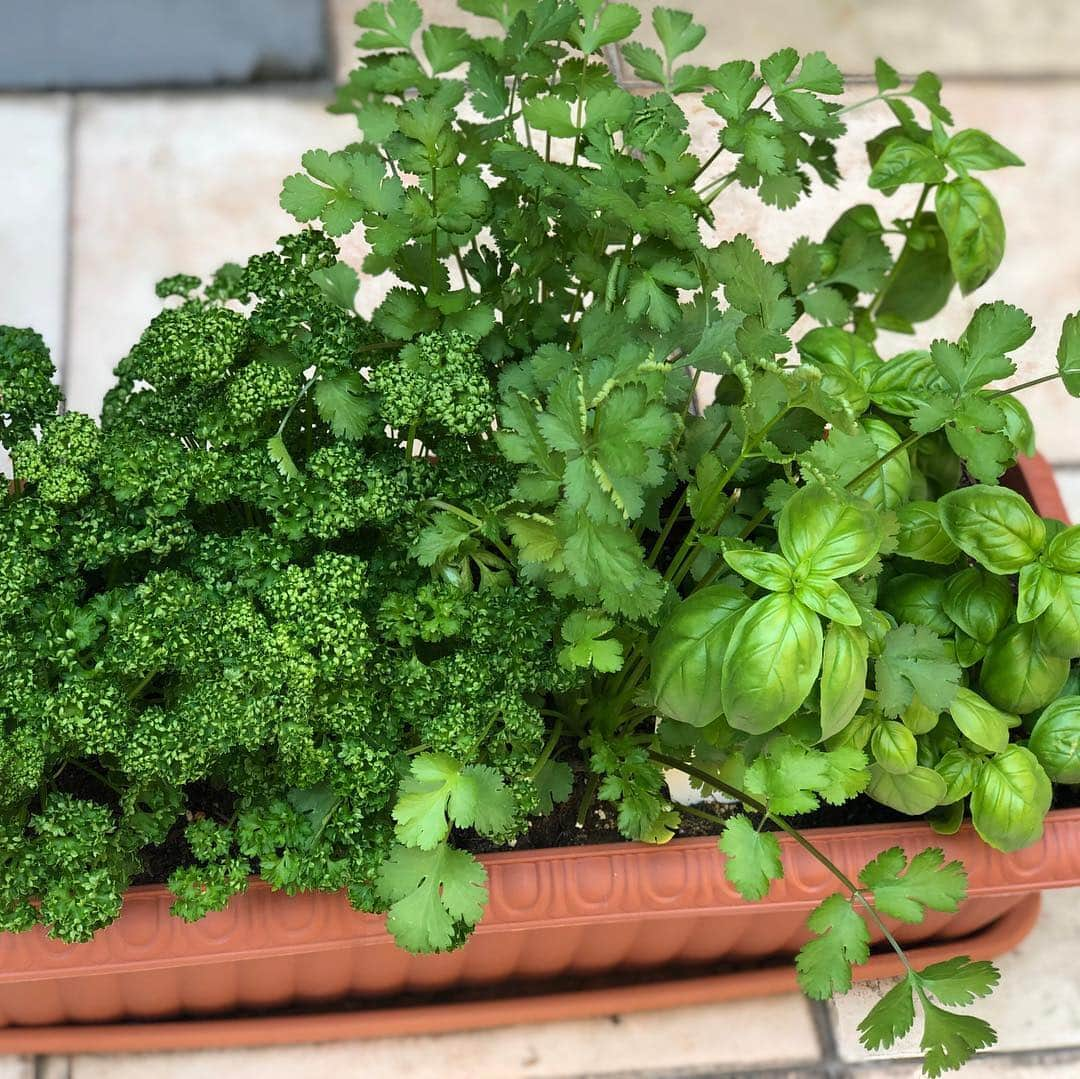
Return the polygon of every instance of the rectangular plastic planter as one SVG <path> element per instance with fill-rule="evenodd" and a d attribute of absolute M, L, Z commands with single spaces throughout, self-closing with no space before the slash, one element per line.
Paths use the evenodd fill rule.
<path fill-rule="evenodd" d="M 726 882 L 714 839 L 677 839 L 662 847 L 623 843 L 486 856 L 491 898 L 483 921 L 462 950 L 439 956 L 412 957 L 396 947 L 379 918 L 354 912 L 341 894 L 283 895 L 256 881 L 225 910 L 191 925 L 169 915 L 170 893 L 156 885 L 130 889 L 121 918 L 86 945 L 50 941 L 41 930 L 0 936 L 0 1051 L 64 1051 L 262 1043 L 452 1029 L 534 1019 L 599 1014 L 786 989 L 794 985 L 789 965 L 762 967 L 763 962 L 791 956 L 805 939 L 805 915 L 837 886 L 831 876 L 801 848 L 783 837 L 785 874 L 762 903 L 745 903 Z M 969 896 L 955 915 L 929 913 L 923 925 L 895 927 L 902 942 L 937 957 L 940 943 L 953 941 L 944 954 L 993 955 L 1020 940 L 1033 921 L 1042 889 L 1080 885 L 1080 809 L 1051 812 L 1041 841 L 1009 856 L 985 846 L 967 824 L 955 837 L 936 837 L 924 823 L 821 829 L 810 834 L 823 851 L 851 876 L 882 849 L 898 844 L 912 853 L 930 844 L 963 861 L 970 876 Z M 1065 516 L 1050 469 L 1039 459 L 1024 464 L 1021 485 L 1043 515 Z M 240 1012 L 334 1005 L 346 1000 L 371 1002 L 354 1010 L 255 1018 L 219 1018 Z M 503 985 L 503 996 L 452 1003 L 462 992 Z M 865 978 L 893 972 L 892 960 L 878 956 L 860 972 Z M 439 994 L 436 1004 L 407 1004 L 408 994 Z M 621 976 L 624 984 L 588 985 L 597 975 Z M 716 972 L 719 964 L 756 964 L 756 970 Z"/>

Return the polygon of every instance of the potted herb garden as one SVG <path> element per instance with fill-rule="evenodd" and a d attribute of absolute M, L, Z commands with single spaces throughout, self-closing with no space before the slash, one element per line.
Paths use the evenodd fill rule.
<path fill-rule="evenodd" d="M 415 0 L 391 0 L 360 11 L 362 57 L 332 108 L 357 117 L 358 141 L 341 151 L 312 150 L 284 184 L 280 202 L 305 228 L 242 265 L 158 283 L 164 306 L 120 364 L 99 421 L 62 410 L 42 339 L 29 330 L 0 329 L 0 437 L 15 471 L 0 517 L 3 636 L 0 718 L 0 1022 L 14 1026 L 146 1016 L 434 985 L 581 969 L 587 908 L 645 925 L 633 888 L 667 879 L 655 910 L 738 908 L 742 927 L 766 917 L 792 863 L 822 870 L 795 966 L 804 991 L 820 999 L 845 990 L 871 947 L 958 933 L 968 883 L 956 849 L 991 873 L 1042 838 L 1056 784 L 1080 783 L 1080 536 L 1001 481 L 1035 441 L 1009 358 L 1034 332 L 1027 314 L 1002 302 L 983 303 L 957 341 L 898 338 L 989 279 L 1002 257 L 1005 228 L 982 174 L 1021 161 L 984 132 L 956 129 L 928 72 L 909 85 L 879 61 L 876 94 L 844 105 L 841 73 L 821 52 L 703 66 L 685 59 L 705 34 L 685 13 L 653 12 L 660 50 L 629 42 L 641 18 L 633 5 L 592 0 L 461 0 L 495 35 L 422 24 Z M 907 972 L 859 1028 L 866 1046 L 890 1045 L 921 1017 L 928 1075 L 959 1065 L 995 1034 L 961 1009 L 997 982 L 989 961 L 955 957 Z M 750 188 L 779 213 L 838 177 L 834 150 L 849 112 L 876 108 L 884 127 L 868 144 L 869 187 L 892 197 L 895 221 L 860 203 L 771 264 L 720 210 L 728 187 Z M 281 996 L 176 989 L 203 939 L 205 963 L 299 962 L 294 912 L 323 964 L 358 941 L 379 942 L 379 963 Z M 579 927 L 561 961 L 467 965 L 483 945 L 487 855 L 504 878 L 496 917 L 519 918 L 517 948 L 560 918 Z M 687 956 L 780 954 L 800 931 L 780 924 L 764 944 L 692 949 L 643 937 L 586 967 L 654 966 Z M 1080 394 L 1080 317 L 1066 319 L 1052 376 Z M 699 95 L 719 124 L 716 146 L 699 158 L 687 132 L 684 95 Z M 369 319 L 355 312 L 368 275 L 395 280 Z M 361 280 L 334 242 L 356 229 L 369 246 Z M 620 89 L 603 58 L 615 44 L 645 88 Z M 695 805 L 672 800 L 666 769 L 691 777 Z M 842 804 L 855 828 L 816 832 Z M 97 977 L 78 1007 L 62 987 Z M 128 956 L 127 991 L 104 969 Z M 1067 814 L 1054 837 L 1066 846 L 1077 825 Z M 539 898 L 513 914 L 513 888 Z"/>

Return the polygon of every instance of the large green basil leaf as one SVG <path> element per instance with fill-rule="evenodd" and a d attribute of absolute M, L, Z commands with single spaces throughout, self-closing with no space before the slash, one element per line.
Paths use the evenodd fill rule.
<path fill-rule="evenodd" d="M 754 734 L 761 734 L 773 729 L 790 717 L 808 697 L 822 665 L 823 633 L 819 617 L 791 594 L 777 593 L 762 598 L 743 614 L 736 626 L 724 659 L 721 683 L 723 711 L 732 727 Z"/>
<path fill-rule="evenodd" d="M 825 632 L 820 687 L 820 717 L 822 738 L 827 739 L 844 729 L 856 714 L 865 696 L 868 664 L 868 640 L 866 634 L 857 628 L 833 621 Z"/>
<path fill-rule="evenodd" d="M 1069 696 L 1056 699 L 1042 712 L 1031 733 L 1029 747 L 1052 780 L 1057 783 L 1080 784 L 1080 696 Z"/>
<path fill-rule="evenodd" d="M 706 726 L 718 717 L 722 710 L 721 677 L 724 656 L 738 620 L 747 609 L 749 601 L 741 590 L 725 585 L 715 585 L 702 589 L 680 603 L 657 635 L 651 648 L 650 684 L 654 703 L 662 714 L 695 727 Z"/>
<path fill-rule="evenodd" d="M 891 137 L 885 145 L 873 166 L 868 182 L 872 189 L 890 191 L 903 184 L 914 183 L 936 183 L 944 179 L 946 174 L 945 165 L 930 146 L 915 141 L 903 135 Z"/>
<path fill-rule="evenodd" d="M 820 484 L 812 483 L 802 488 L 787 501 L 777 520 L 780 549 L 791 565 L 802 571 L 802 575 L 835 578 L 854 573 L 865 565 L 876 555 L 884 536 L 883 526 L 879 515 L 863 500 L 834 491 Z"/>
<path fill-rule="evenodd" d="M 1068 575 L 1060 578 L 1060 586 L 1047 608 L 1036 620 L 1035 624 L 1040 645 L 1048 654 L 1069 659 L 1080 657 L 1080 576 Z"/>
<path fill-rule="evenodd" d="M 944 608 L 945 582 L 942 578 L 910 573 L 894 577 L 883 586 L 879 595 L 878 606 L 894 617 L 898 623 L 929 626 L 938 636 L 946 637 L 952 632 L 953 625 Z"/>
<path fill-rule="evenodd" d="M 820 368 L 839 367 L 857 376 L 863 386 L 868 387 L 873 374 L 881 365 L 881 360 L 870 343 L 858 335 L 837 327 L 819 327 L 810 331 L 802 337 L 797 346 L 802 361 Z"/>
<path fill-rule="evenodd" d="M 807 606 L 827 619 L 850 626 L 855 627 L 862 625 L 862 617 L 848 593 L 835 581 L 827 577 L 815 575 L 811 575 L 794 587 L 794 595 Z"/>
<path fill-rule="evenodd" d="M 884 771 L 896 775 L 907 774 L 917 766 L 917 744 L 914 734 L 902 723 L 895 720 L 882 720 L 875 726 L 871 739 L 871 751 L 876 762 Z"/>
<path fill-rule="evenodd" d="M 1069 394 L 1074 397 L 1080 397 L 1080 311 L 1069 315 L 1064 319 L 1056 355 L 1057 367 L 1062 383 Z"/>
<path fill-rule="evenodd" d="M 953 641 L 956 653 L 957 662 L 965 669 L 972 667 L 984 657 L 988 646 L 965 633 L 958 628 L 954 634 Z"/>
<path fill-rule="evenodd" d="M 1047 609 L 1061 590 L 1063 576 L 1055 570 L 1039 561 L 1025 566 L 1020 570 L 1018 584 L 1017 621 L 1022 623 L 1032 621 L 1037 618 Z"/>
<path fill-rule="evenodd" d="M 917 694 L 912 699 L 911 703 L 904 711 L 901 717 L 902 722 L 916 735 L 927 733 L 936 727 L 940 719 L 940 714 L 934 711 L 923 703 Z"/>
<path fill-rule="evenodd" d="M 1046 535 L 1045 524 L 1021 495 L 1005 488 L 983 485 L 975 485 L 945 494 L 939 502 L 943 527 L 958 547 L 990 571 L 1002 575 L 1012 574 L 1034 561 L 1044 546 Z"/>
<path fill-rule="evenodd" d="M 726 562 L 739 575 L 771 591 L 790 591 L 792 587 L 791 567 L 785 559 L 776 554 L 748 548 L 726 550 L 723 555 Z"/>
<path fill-rule="evenodd" d="M 870 399 L 883 410 L 898 416 L 913 417 L 925 403 L 928 396 L 936 392 L 943 392 L 947 386 L 929 352 L 924 350 L 908 350 L 884 362 L 875 370 L 869 386 Z"/>
<path fill-rule="evenodd" d="M 959 177 L 936 187 L 936 209 L 938 221 L 948 243 L 949 255 L 954 275 L 964 296 L 970 293 L 987 281 L 1001 263 L 1005 244 L 1005 227 L 997 201 L 982 182 L 972 177 Z"/>
<path fill-rule="evenodd" d="M 969 567 L 946 579 L 944 608 L 949 617 L 965 634 L 984 645 L 989 645 L 1009 621 L 1013 606 L 1013 595 L 1006 581 L 979 568 Z"/>
<path fill-rule="evenodd" d="M 1036 453 L 1035 432 L 1033 422 L 1027 409 L 1019 399 L 1010 394 L 993 395 L 993 404 L 1004 413 L 1006 418 L 1005 433 L 1018 453 L 1027 456 L 1032 456 Z"/>
<path fill-rule="evenodd" d="M 912 483 L 912 470 L 908 451 L 904 450 L 894 454 L 875 468 L 872 474 L 854 490 L 878 510 L 894 510 L 908 500 Z M 890 425 L 879 419 L 863 419 L 861 424 L 883 456 L 901 444 L 901 438 Z"/>
<path fill-rule="evenodd" d="M 899 527 L 896 550 L 898 555 L 916 560 L 945 565 L 953 563 L 959 557 L 959 549 L 951 540 L 941 524 L 940 511 L 936 502 L 918 501 L 901 506 L 897 513 Z"/>
<path fill-rule="evenodd" d="M 1012 624 L 992 642 L 982 663 L 979 681 L 980 692 L 993 704 L 1008 713 L 1023 715 L 1044 707 L 1057 697 L 1069 674 L 1069 660 L 1045 653 L 1038 640 L 1034 623 Z"/>
<path fill-rule="evenodd" d="M 912 816 L 923 816 L 944 801 L 948 789 L 945 779 L 932 769 L 919 764 L 906 774 L 898 775 L 887 772 L 878 765 L 873 764 L 869 767 L 871 777 L 867 792 L 873 799 L 899 812 Z"/>
<path fill-rule="evenodd" d="M 962 734 L 978 747 L 989 752 L 999 753 L 1008 745 L 1010 728 L 1015 725 L 1015 717 L 1004 713 L 966 687 L 959 687 L 950 708 L 951 717 Z"/>
<path fill-rule="evenodd" d="M 1050 539 L 1046 551 L 1046 561 L 1049 566 L 1063 573 L 1080 573 L 1080 525 L 1073 525 L 1062 530 Z"/>
<path fill-rule="evenodd" d="M 922 437 L 913 448 L 913 464 L 917 473 L 923 477 L 925 490 L 919 497 L 924 498 L 937 499 L 960 484 L 963 471 L 963 465 L 959 457 L 952 449 L 944 432 L 938 431 Z"/>
<path fill-rule="evenodd" d="M 980 837 L 992 847 L 1007 852 L 1026 847 L 1040 838 L 1043 831 L 1043 821 L 1051 803 L 1052 793 L 1051 782 L 1034 754 L 1024 747 L 1013 744 L 985 763 L 976 778 L 971 797 L 971 808 L 973 823 Z"/>
<path fill-rule="evenodd" d="M 972 790 L 980 769 L 985 759 L 963 748 L 956 748 L 946 752 L 936 764 L 935 769 L 947 782 L 947 791 L 944 797 L 945 804 L 954 803 L 968 796 Z"/>
<path fill-rule="evenodd" d="M 910 325 L 932 318 L 944 307 L 955 283 L 950 263 L 947 242 L 933 212 L 924 212 L 920 216 L 911 242 L 904 255 L 895 265 L 877 307 L 877 317 L 881 319 L 891 316 Z"/>

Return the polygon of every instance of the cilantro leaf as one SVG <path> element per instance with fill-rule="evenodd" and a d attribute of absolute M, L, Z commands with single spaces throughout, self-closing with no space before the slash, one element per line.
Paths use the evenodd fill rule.
<path fill-rule="evenodd" d="M 426 754 L 414 757 L 407 777 L 402 780 L 393 813 L 396 822 L 395 833 L 400 842 L 426 850 L 433 850 L 448 837 L 451 825 L 474 828 L 483 835 L 497 835 L 510 826 L 514 812 L 512 797 L 500 774 L 486 765 L 461 766 L 444 754 Z"/>
<path fill-rule="evenodd" d="M 767 893 L 772 881 L 782 878 L 783 874 L 779 843 L 774 833 L 759 831 L 743 813 L 729 819 L 718 842 L 719 848 L 726 856 L 725 875 L 743 898 L 753 901 L 762 899 Z"/>
<path fill-rule="evenodd" d="M 894 847 L 883 852 L 865 866 L 859 875 L 860 882 L 872 892 L 876 908 L 884 914 L 912 924 L 918 924 L 923 920 L 925 908 L 953 913 L 966 895 L 967 879 L 961 863 L 954 861 L 944 864 L 944 853 L 938 848 L 928 848 L 913 857 L 909 862 L 902 848 Z"/>
<path fill-rule="evenodd" d="M 313 387 L 312 395 L 320 416 L 339 437 L 351 440 L 361 439 L 367 432 L 377 410 L 373 395 L 367 391 L 365 382 L 360 374 L 355 372 L 347 372 L 318 380 Z"/>
<path fill-rule="evenodd" d="M 481 919 L 487 898 L 487 870 L 468 853 L 441 843 L 428 850 L 396 845 L 380 868 L 376 888 L 378 896 L 388 904 L 387 928 L 401 946 L 415 954 L 449 950 L 461 942 L 463 935 Z"/>
<path fill-rule="evenodd" d="M 416 0 L 388 0 L 388 2 L 372 2 L 355 14 L 354 22 L 366 31 L 356 43 L 361 49 L 409 49 L 413 35 L 421 26 L 423 19 L 422 11 Z"/>
<path fill-rule="evenodd" d="M 869 956 L 869 933 L 865 922 L 849 900 L 838 894 L 833 894 L 821 903 L 810 915 L 807 925 L 816 936 L 801 948 L 796 958 L 796 966 L 799 984 L 808 997 L 825 1001 L 837 993 L 847 992 L 852 986 L 852 966 L 866 961 Z"/>
<path fill-rule="evenodd" d="M 924 1052 L 924 1072 L 931 1079 L 936 1079 L 946 1071 L 955 1070 L 968 1061 L 978 1049 L 993 1046 L 997 1040 L 996 1032 L 986 1021 L 974 1016 L 947 1011 L 930 1002 L 924 995 L 922 999 L 924 1018 L 924 1030 L 920 1045 Z"/>
<path fill-rule="evenodd" d="M 914 1024 L 915 1018 L 913 979 L 909 976 L 905 976 L 878 1000 L 858 1026 L 860 1041 L 864 1048 L 872 1050 L 891 1047 L 898 1040 L 908 1034 Z"/>
<path fill-rule="evenodd" d="M 540 813 L 550 813 L 555 805 L 567 801 L 573 789 L 573 772 L 569 765 L 564 762 L 548 759 L 534 780 L 539 801 Z"/>
<path fill-rule="evenodd" d="M 623 647 L 619 640 L 605 637 L 615 626 L 614 620 L 598 612 L 578 610 L 571 613 L 562 624 L 561 633 L 563 640 L 567 642 L 558 653 L 558 662 L 568 668 L 592 668 L 600 672 L 609 673 L 622 669 Z"/>
<path fill-rule="evenodd" d="M 891 630 L 886 636 L 883 649 L 875 664 L 879 706 L 885 715 L 899 718 L 917 696 L 925 706 L 936 712 L 945 711 L 951 704 L 961 680 L 960 667 L 947 656 L 944 642 L 928 627 L 905 624 Z"/>

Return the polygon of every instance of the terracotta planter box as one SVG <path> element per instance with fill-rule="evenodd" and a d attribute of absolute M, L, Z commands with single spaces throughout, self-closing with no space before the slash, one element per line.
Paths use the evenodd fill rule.
<path fill-rule="evenodd" d="M 353 912 L 342 895 L 285 896 L 256 881 L 224 911 L 191 925 L 170 916 L 168 890 L 152 885 L 130 890 L 121 919 L 89 943 L 74 946 L 47 939 L 43 932 L 0 936 L 0 1052 L 73 1051 L 262 1043 L 440 1030 L 640 1009 L 785 990 L 795 985 L 789 959 L 805 939 L 805 915 L 836 887 L 833 878 L 803 850 L 784 837 L 785 875 L 763 903 L 747 904 L 727 885 L 714 839 L 681 839 L 660 848 L 628 843 L 486 856 L 491 900 L 483 921 L 463 949 L 446 955 L 413 957 L 396 948 L 379 918 Z M 932 844 L 964 862 L 970 877 L 969 897 L 954 916 L 929 912 L 924 925 L 894 927 L 898 937 L 928 960 L 961 953 L 987 957 L 1011 947 L 1031 928 L 1042 889 L 1080 885 L 1080 814 L 1080 809 L 1051 812 L 1042 841 L 1010 856 L 985 847 L 968 824 L 955 837 L 937 837 L 922 823 L 824 829 L 809 833 L 825 853 L 851 876 L 886 846 L 900 845 L 911 853 Z M 1025 462 L 1022 486 L 1043 515 L 1065 515 L 1052 475 L 1043 461 Z M 878 977 L 896 970 L 890 955 L 880 955 L 858 971 L 862 977 Z"/>

